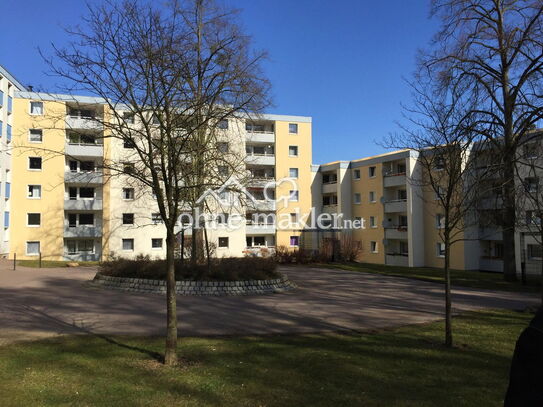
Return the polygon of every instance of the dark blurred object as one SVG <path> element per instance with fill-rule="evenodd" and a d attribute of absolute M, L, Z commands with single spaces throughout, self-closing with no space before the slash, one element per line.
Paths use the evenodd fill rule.
<path fill-rule="evenodd" d="M 511 367 L 509 385 L 504 403 L 504 407 L 528 407 L 535 406 L 539 407 L 543 406 L 543 308 L 540 307 L 535 316 L 532 320 L 529 325 L 521 334 L 516 344 Z"/>

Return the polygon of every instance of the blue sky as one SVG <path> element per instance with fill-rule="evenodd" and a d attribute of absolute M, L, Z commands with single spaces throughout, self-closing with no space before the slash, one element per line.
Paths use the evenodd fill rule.
<path fill-rule="evenodd" d="M 331 161 L 354 159 L 385 152 L 377 142 L 391 132 L 398 131 L 395 121 L 401 119 L 401 103 L 409 103 L 410 95 L 403 78 L 408 78 L 414 70 L 417 49 L 427 46 L 436 28 L 436 22 L 429 20 L 429 0 L 389 0 L 385 1 L 351 0 L 221 0 L 242 10 L 241 18 L 247 32 L 253 36 L 255 47 L 269 50 L 270 60 L 264 68 L 272 83 L 275 106 L 269 113 L 313 116 L 313 162 L 319 164 Z M 54 92 L 57 79 L 47 76 L 37 47 L 48 48 L 51 42 L 61 45 L 66 40 L 60 25 L 75 24 L 85 9 L 82 0 L 57 0 L 46 2 L 35 0 L 2 0 L 1 12 L 4 36 L 0 36 L 0 63 L 24 84 L 29 84 Z"/>

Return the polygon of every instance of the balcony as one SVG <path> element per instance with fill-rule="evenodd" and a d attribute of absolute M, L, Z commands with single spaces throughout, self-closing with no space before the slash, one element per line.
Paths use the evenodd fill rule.
<path fill-rule="evenodd" d="M 479 239 L 482 240 L 498 240 L 498 241 L 502 240 L 503 236 L 502 229 L 499 227 L 485 226 L 487 227 L 481 227 L 479 230 Z"/>
<path fill-rule="evenodd" d="M 332 205 L 323 205 L 323 207 L 322 212 L 325 213 L 334 214 L 338 213 L 338 205 L 336 204 Z"/>
<path fill-rule="evenodd" d="M 246 164 L 261 165 L 275 165 L 275 155 L 273 154 L 248 154 L 245 159 Z"/>
<path fill-rule="evenodd" d="M 390 187 L 405 186 L 407 181 L 405 173 L 401 173 L 399 174 L 391 174 L 385 175 L 384 180 L 384 187 Z"/>
<path fill-rule="evenodd" d="M 388 265 L 399 266 L 408 267 L 409 265 L 409 258 L 407 254 L 393 253 L 388 253 L 386 254 L 385 263 Z"/>
<path fill-rule="evenodd" d="M 65 148 L 65 154 L 70 156 L 79 157 L 103 157 L 103 153 L 104 149 L 102 144 L 88 144 L 70 143 L 66 143 Z"/>
<path fill-rule="evenodd" d="M 322 193 L 325 194 L 336 193 L 338 188 L 338 186 L 337 182 L 331 182 L 329 183 L 323 183 L 322 188 Z"/>
<path fill-rule="evenodd" d="M 74 227 L 65 226 L 64 231 L 64 238 L 81 238 L 102 237 L 102 228 L 99 226 L 89 226 L 82 225 Z"/>
<path fill-rule="evenodd" d="M 394 227 L 390 226 L 392 227 L 385 227 L 385 238 L 388 239 L 395 239 L 406 240 L 408 239 L 407 232 L 407 227 Z"/>
<path fill-rule="evenodd" d="M 99 131 L 103 130 L 103 124 L 99 122 L 103 118 L 98 118 L 77 116 L 67 115 L 66 118 L 66 129 L 91 130 L 99 130 Z"/>
<path fill-rule="evenodd" d="M 384 209 L 385 213 L 407 212 L 407 202 L 406 198 L 401 200 L 394 200 L 386 201 L 384 205 Z"/>
<path fill-rule="evenodd" d="M 92 184 L 103 184 L 103 174 L 100 172 L 76 172 L 67 171 L 65 174 L 65 183 Z"/>
<path fill-rule="evenodd" d="M 103 206 L 101 199 L 79 199 L 77 200 L 65 200 L 64 205 L 64 210 L 71 211 L 97 211 L 102 210 Z"/>
<path fill-rule="evenodd" d="M 274 211 L 276 210 L 276 202 L 273 200 L 260 200 L 252 201 L 248 200 L 247 205 L 250 209 L 261 212 Z"/>
<path fill-rule="evenodd" d="M 261 143 L 274 143 L 275 141 L 275 133 L 272 131 L 263 131 L 251 130 L 247 130 L 246 137 L 246 141 L 248 142 Z"/>
<path fill-rule="evenodd" d="M 262 235 L 269 234 L 275 234 L 276 230 L 275 224 L 251 223 L 253 222 L 247 221 L 246 228 L 246 234 Z"/>

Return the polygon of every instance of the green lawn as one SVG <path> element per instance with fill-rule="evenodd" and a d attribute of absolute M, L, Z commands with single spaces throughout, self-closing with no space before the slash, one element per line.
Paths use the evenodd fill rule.
<path fill-rule="evenodd" d="M 62 261 L 42 260 L 41 268 L 65 267 L 67 267 L 67 263 L 71 263 L 68 261 Z M 33 267 L 37 268 L 40 267 L 39 260 L 18 260 L 17 265 L 28 267 Z M 96 266 L 100 263 L 96 261 L 84 261 L 82 262 L 77 262 L 80 266 L 84 267 L 91 266 Z"/>
<path fill-rule="evenodd" d="M 503 275 L 499 273 L 473 271 L 451 270 L 451 280 L 453 285 L 466 287 L 509 291 L 532 292 L 537 293 L 541 291 L 538 281 L 533 277 L 528 281 L 529 285 L 523 286 L 520 281 L 514 282 L 508 282 L 503 279 Z M 443 270 L 434 268 L 416 268 L 364 263 L 359 263 L 335 264 L 331 263 L 329 264 L 318 264 L 317 267 L 324 267 L 386 275 L 391 276 L 408 278 L 439 283 L 444 283 Z"/>
<path fill-rule="evenodd" d="M 99 406 L 343 406 L 496 406 L 501 404 L 507 386 L 509 365 L 516 339 L 531 318 L 532 314 L 510 311 L 487 311 L 462 315 L 454 319 L 456 347 L 448 350 L 441 345 L 443 324 L 439 323 L 406 327 L 378 333 L 350 335 L 315 335 L 231 338 L 181 339 L 179 350 L 185 361 L 182 367 L 168 368 L 157 363 L 149 353 L 162 351 L 162 338 L 154 339 L 117 337 L 112 340 L 92 336 L 65 337 L 0 347 L 0 402 L 1 406 L 47 406 L 66 405 Z"/>

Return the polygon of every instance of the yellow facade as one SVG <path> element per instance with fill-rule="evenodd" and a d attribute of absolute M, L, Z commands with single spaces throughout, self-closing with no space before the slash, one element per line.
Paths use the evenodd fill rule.
<path fill-rule="evenodd" d="M 12 164 L 13 177 L 12 194 L 12 204 L 10 246 L 10 258 L 16 255 L 18 259 L 35 259 L 37 255 L 27 255 L 27 242 L 38 242 L 43 260 L 61 260 L 63 251 L 64 217 L 64 204 L 65 194 L 64 183 L 65 161 L 64 153 L 65 139 L 65 128 L 64 121 L 66 109 L 65 103 L 56 101 L 43 101 L 44 115 L 30 115 L 30 99 L 15 98 L 14 103 L 14 114 Z M 29 129 L 41 129 L 43 133 L 43 143 L 33 143 L 29 141 Z M 29 213 L 39 213 L 41 218 L 41 226 L 27 226 L 27 218 Z M 29 170 L 29 157 L 42 157 L 42 170 Z M 37 199 L 29 198 L 28 185 L 41 185 L 41 198 Z"/>

